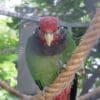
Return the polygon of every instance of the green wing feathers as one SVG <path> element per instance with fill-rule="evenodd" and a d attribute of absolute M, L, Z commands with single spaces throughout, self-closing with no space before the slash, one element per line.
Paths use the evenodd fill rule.
<path fill-rule="evenodd" d="M 67 37 L 66 44 L 66 49 L 65 50 L 62 54 L 62 58 L 61 58 L 64 63 L 67 63 L 70 58 L 76 47 L 76 44 L 74 40 L 73 39 L 72 32 L 67 32 L 67 34 L 66 39 Z"/>

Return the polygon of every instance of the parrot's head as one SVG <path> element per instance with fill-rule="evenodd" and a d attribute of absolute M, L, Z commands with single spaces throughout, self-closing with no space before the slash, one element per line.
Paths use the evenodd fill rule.
<path fill-rule="evenodd" d="M 54 44 L 60 43 L 59 42 L 63 37 L 63 36 L 60 32 L 59 19 L 55 17 L 47 16 L 42 18 L 41 17 L 39 24 L 39 37 L 42 43 L 48 46 L 49 47 Z"/>

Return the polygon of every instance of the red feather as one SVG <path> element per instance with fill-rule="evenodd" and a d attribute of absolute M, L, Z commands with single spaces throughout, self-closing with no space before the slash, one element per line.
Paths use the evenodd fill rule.
<path fill-rule="evenodd" d="M 71 87 L 68 87 L 64 89 L 61 93 L 54 97 L 54 100 L 70 100 L 70 95 Z"/>
<path fill-rule="evenodd" d="M 42 33 L 46 33 L 48 31 L 52 32 L 52 33 L 56 31 L 58 28 L 58 24 L 59 26 L 58 22 L 59 23 L 57 18 L 56 17 L 46 16 L 47 17 L 43 17 L 40 21 L 39 26 Z"/>

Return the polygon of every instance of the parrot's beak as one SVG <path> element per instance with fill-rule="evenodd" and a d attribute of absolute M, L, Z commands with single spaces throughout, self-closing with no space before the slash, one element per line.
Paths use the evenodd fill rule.
<path fill-rule="evenodd" d="M 54 36 L 53 38 L 53 34 L 49 33 L 46 33 L 45 35 L 45 39 L 48 46 L 50 47 L 52 43 Z"/>

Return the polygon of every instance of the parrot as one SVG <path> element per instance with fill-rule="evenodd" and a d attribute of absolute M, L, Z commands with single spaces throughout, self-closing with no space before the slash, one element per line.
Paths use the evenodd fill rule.
<path fill-rule="evenodd" d="M 66 29 L 65 27 L 60 25 L 60 21 L 59 18 L 51 16 L 45 16 L 41 18 L 36 29 L 35 28 L 35 32 L 28 38 L 25 50 L 26 57 L 26 61 L 30 72 L 35 82 L 38 86 L 40 90 L 46 89 L 44 88 L 47 87 L 54 82 L 54 81 L 58 76 L 63 68 L 64 70 L 67 65 L 66 65 L 70 58 L 73 52 L 76 47 L 75 41 L 73 39 L 72 33 L 67 31 L 67 27 Z M 54 97 L 54 100 L 71 100 L 69 95 L 72 88 L 65 88 L 64 91 L 57 96 Z M 62 99 L 61 97 L 62 95 Z M 72 100 L 74 100 L 73 98 Z"/>

